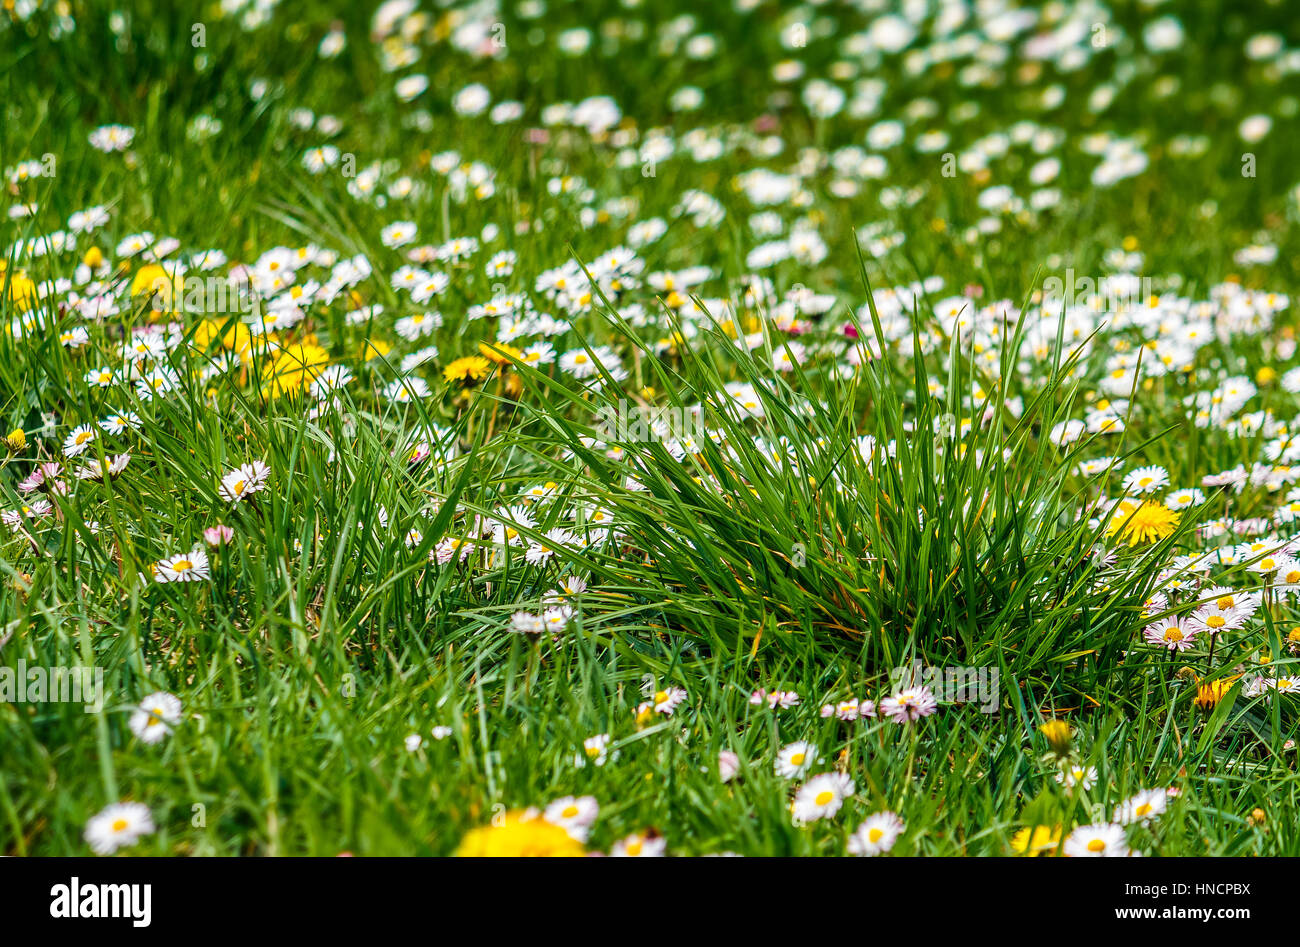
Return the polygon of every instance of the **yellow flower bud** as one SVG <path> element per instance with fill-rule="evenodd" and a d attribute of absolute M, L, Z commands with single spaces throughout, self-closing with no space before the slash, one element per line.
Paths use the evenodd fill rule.
<path fill-rule="evenodd" d="M 1062 757 L 1068 754 L 1071 745 L 1073 733 L 1069 724 L 1063 720 L 1050 720 L 1039 727 L 1040 731 L 1055 754 Z"/>

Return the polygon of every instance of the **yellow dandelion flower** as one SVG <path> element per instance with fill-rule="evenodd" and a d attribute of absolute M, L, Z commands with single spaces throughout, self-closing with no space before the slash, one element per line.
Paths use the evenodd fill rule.
<path fill-rule="evenodd" d="M 480 353 L 489 360 L 498 365 L 505 365 L 510 364 L 511 359 L 522 360 L 522 351 L 512 346 L 504 343 L 494 342 L 492 343 L 480 343 L 478 347 Z"/>
<path fill-rule="evenodd" d="M 1106 533 L 1109 537 L 1118 534 L 1121 540 L 1126 540 L 1130 546 L 1158 541 L 1167 537 L 1174 532 L 1179 521 L 1179 514 L 1167 508 L 1162 504 L 1148 501 L 1138 505 L 1135 501 L 1125 500 L 1119 503 L 1113 512 L 1106 527 Z"/>
<path fill-rule="evenodd" d="M 444 379 L 449 382 L 462 382 L 477 381 L 487 376 L 491 369 L 491 363 L 484 356 L 466 356 L 455 360 L 446 366 L 443 372 Z"/>
<path fill-rule="evenodd" d="M 1209 682 L 1199 682 L 1194 703 L 1197 708 L 1204 711 L 1212 711 L 1228 692 L 1237 678 L 1233 677 Z"/>
<path fill-rule="evenodd" d="M 1038 825 L 1031 828 L 1027 827 L 1016 832 L 1011 841 L 1012 850 L 1017 854 L 1031 857 L 1054 855 L 1059 846 L 1061 837 L 1061 825 L 1050 826 Z"/>
<path fill-rule="evenodd" d="M 509 812 L 491 825 L 471 830 L 462 840 L 455 854 L 460 857 L 577 857 L 585 854 L 583 846 L 564 829 L 547 821 L 534 812 Z"/>
<path fill-rule="evenodd" d="M 5 294 L 7 280 L 7 294 L 12 300 L 17 311 L 23 312 L 31 308 L 37 300 L 37 284 L 20 269 L 7 276 L 4 269 L 0 267 L 0 301 Z"/>
<path fill-rule="evenodd" d="M 1061 757 L 1069 752 L 1073 734 L 1071 727 L 1065 720 L 1054 719 L 1046 722 L 1038 728 L 1054 752 Z"/>
<path fill-rule="evenodd" d="M 321 368 L 329 363 L 328 353 L 316 343 L 303 342 L 281 347 L 275 352 L 263 390 L 263 397 L 275 397 L 300 390 L 318 375 Z"/>
<path fill-rule="evenodd" d="M 170 272 L 160 264 L 146 264 L 138 270 L 132 281 L 130 292 L 132 296 L 144 295 L 154 297 L 155 311 L 177 312 L 181 307 L 184 291 L 184 279 L 175 268 Z"/>
<path fill-rule="evenodd" d="M 235 322 L 222 336 L 221 343 L 223 348 L 237 353 L 241 360 L 247 360 L 251 352 L 253 340 L 248 326 L 241 322 Z"/>
<path fill-rule="evenodd" d="M 192 338 L 191 345 L 197 351 L 206 351 L 213 343 L 222 340 L 221 322 L 211 319 L 201 319 L 196 326 Z"/>

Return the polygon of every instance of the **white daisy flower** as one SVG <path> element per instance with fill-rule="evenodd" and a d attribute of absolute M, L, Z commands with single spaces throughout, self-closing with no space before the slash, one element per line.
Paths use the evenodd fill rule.
<path fill-rule="evenodd" d="M 112 803 L 89 820 L 84 831 L 84 838 L 96 854 L 104 855 L 111 854 L 119 848 L 134 845 L 142 836 L 155 832 L 155 826 L 149 809 L 141 803 Z"/>
<path fill-rule="evenodd" d="M 905 828 L 903 821 L 891 811 L 882 811 L 871 816 L 861 824 L 850 837 L 847 844 L 847 851 L 853 855 L 866 857 L 879 855 L 889 851 L 894 845 Z"/>
<path fill-rule="evenodd" d="M 798 741 L 786 745 L 779 751 L 774 765 L 775 771 L 778 775 L 788 779 L 795 779 L 803 776 L 819 758 L 819 752 L 816 747 L 809 743 L 802 741 Z"/>
<path fill-rule="evenodd" d="M 804 784 L 796 794 L 791 809 L 795 818 L 802 822 L 808 822 L 831 817 L 839 811 L 845 798 L 854 792 L 854 782 L 845 774 L 837 772 L 829 772 L 813 777 Z"/>
<path fill-rule="evenodd" d="M 1108 824 L 1096 824 L 1077 827 L 1065 840 L 1063 849 L 1065 856 L 1080 857 L 1123 857 L 1130 855 L 1125 831 L 1122 825 Z"/>
<path fill-rule="evenodd" d="M 155 744 L 164 739 L 181 719 L 182 703 L 176 696 L 166 692 L 156 692 L 144 698 L 137 709 L 129 719 L 128 724 L 132 732 L 145 744 Z"/>

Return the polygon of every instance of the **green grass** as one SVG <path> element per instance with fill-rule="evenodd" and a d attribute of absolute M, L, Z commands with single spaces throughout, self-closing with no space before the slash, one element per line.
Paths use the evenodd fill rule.
<path fill-rule="evenodd" d="M 1266 410 L 1289 424 L 1300 403 L 1278 378 L 1296 364 L 1294 309 L 1280 306 L 1265 330 L 1224 330 L 1167 373 L 1106 393 L 1110 358 L 1177 335 L 1181 323 L 1075 328 L 1040 297 L 1045 278 L 1111 274 L 1124 247 L 1164 299 L 1209 300 L 1225 282 L 1293 297 L 1300 287 L 1295 154 L 1300 80 L 1245 50 L 1260 32 L 1300 44 L 1284 4 L 1129 4 L 1087 14 L 1079 69 L 1028 61 L 1018 38 L 985 82 L 960 82 L 972 58 L 910 71 L 904 54 L 862 54 L 851 40 L 874 20 L 851 4 L 564 3 L 480 14 L 506 45 L 486 59 L 452 48 L 442 5 L 430 5 L 410 65 L 387 72 L 361 5 L 335 2 L 275 10 L 267 26 L 247 30 L 219 7 L 142 1 L 119 13 L 103 3 L 70 3 L 75 30 L 51 38 L 48 9 L 16 22 L 0 11 L 0 169 L 53 156 L 55 173 L 12 183 L 8 204 L 38 207 L 0 223 L 7 262 L 0 284 L 0 333 L 0 424 L 27 439 L 0 460 L 0 510 L 48 498 L 50 515 L 0 532 L 0 668 L 92 665 L 104 669 L 105 713 L 73 703 L 0 703 L 0 853 L 84 855 L 86 821 L 119 799 L 146 803 L 158 828 L 126 852 L 149 854 L 447 854 L 497 814 L 584 794 L 600 800 L 591 851 L 653 827 L 673 854 L 839 855 L 863 818 L 888 809 L 907 822 L 892 854 L 1003 855 L 1022 827 L 1097 824 L 1141 789 L 1177 788 L 1159 819 L 1126 830 L 1132 849 L 1161 856 L 1297 853 L 1296 695 L 1251 696 L 1246 679 L 1288 673 L 1295 597 L 1277 588 L 1245 627 L 1177 654 L 1143 643 L 1144 601 L 1177 578 L 1168 613 L 1186 614 L 1205 586 L 1262 587 L 1248 557 L 1190 579 L 1182 556 L 1232 544 L 1195 528 L 1218 517 L 1264 517 L 1275 546 L 1296 533 L 1278 512 L 1291 485 L 1214 489 L 1160 541 L 1125 545 L 1097 506 L 1134 467 L 1164 465 L 1174 489 L 1265 456 L 1277 433 L 1197 425 L 1186 400 L 1234 375 L 1258 380 L 1258 393 L 1228 421 Z M 142 262 L 115 252 L 125 236 L 146 231 L 251 264 L 270 248 L 311 245 L 370 260 L 373 273 L 278 337 L 286 345 L 307 341 L 357 377 L 331 404 L 275 387 L 275 354 L 255 351 L 229 373 L 207 375 L 239 313 L 183 312 L 176 345 L 152 363 L 175 371 L 175 389 L 145 401 L 127 379 L 92 388 L 88 369 L 121 366 L 124 338 L 159 321 L 148 299 L 125 292 Z M 471 383 L 446 380 L 442 370 L 495 336 L 496 318 L 473 319 L 472 307 L 516 292 L 572 327 L 551 339 L 557 352 L 616 350 L 627 376 L 589 379 L 507 355 Z M 913 664 L 997 671 L 996 714 L 951 702 L 915 725 L 823 718 L 823 703 L 891 695 L 890 670 Z M 650 218 L 666 221 L 665 235 L 635 250 L 646 275 L 708 267 L 708 279 L 682 288 L 604 285 L 572 315 L 535 287 L 541 272 L 570 263 L 588 270 Z M 794 740 L 808 740 L 855 788 L 835 817 L 799 825 L 773 760 Z M 596 444 L 600 411 L 624 404 L 697 409 L 711 437 L 679 459 L 658 439 Z M 31 303 L 18 278 L 70 280 L 92 244 L 123 277 L 120 313 L 96 323 L 66 306 L 80 282 Z M 388 283 L 411 247 L 474 235 L 483 245 L 467 262 L 419 264 L 450 274 L 447 291 L 422 307 Z M 430 552 L 546 484 L 518 545 L 475 545 L 464 562 L 431 563 Z M 825 258 L 753 267 L 755 212 L 818 232 Z M 415 195 L 358 200 L 341 168 L 309 175 L 301 156 L 326 141 L 389 184 L 409 175 Z M 23 495 L 19 485 L 40 463 L 96 461 L 126 451 L 132 459 L 117 479 Z M 809 79 L 884 82 L 875 111 L 815 118 L 800 97 Z M 235 530 L 204 583 L 155 583 L 150 565 L 191 548 L 218 522 Z M 602 94 L 619 103 L 621 122 L 602 135 L 556 125 L 529 141 L 547 106 Z M 539 609 L 564 575 L 586 579 L 570 625 L 556 636 L 512 632 L 511 614 Z M 1094 184 L 1093 134 L 1138 141 L 1149 167 L 1109 187 Z M 1040 725 L 1057 717 L 1072 724 L 1076 762 L 1098 769 L 1092 790 L 1066 791 Z M 152 746 L 127 724 L 142 698 L 163 690 L 182 699 L 183 720 Z M 69 215 L 99 203 L 111 220 L 68 252 L 29 256 L 22 244 L 67 228 Z M 851 144 L 886 157 L 888 173 L 841 194 L 829 156 Z M 1009 316 L 984 318 L 978 344 L 935 315 L 936 304 L 970 289 L 972 310 L 1006 299 Z M 525 109 L 518 122 L 456 115 L 451 98 L 472 81 Z M 451 150 L 494 171 L 491 195 L 460 194 L 429 159 Z M 1050 432 L 1110 398 L 1125 428 L 1059 447 Z M 122 409 L 140 414 L 138 431 L 100 436 L 80 458 L 62 454 L 68 431 Z M 736 181 L 755 167 L 797 176 L 799 196 L 760 207 Z M 268 488 L 233 506 L 217 492 L 225 471 L 255 460 L 270 465 Z M 415 370 L 431 394 L 404 405 L 383 396 L 405 357 L 430 344 L 439 352 Z M 1004 183 L 1023 199 L 1045 186 L 1061 192 L 1054 208 L 989 213 L 978 198 Z M 802 288 L 834 299 L 792 336 L 777 301 Z M 943 164 L 997 134 L 1010 140 L 984 177 Z M 1174 52 L 1145 51 L 1143 25 L 1165 14 L 1179 17 L 1186 36 Z M 395 319 L 436 306 L 444 325 L 415 342 L 396 334 Z M 109 122 L 136 130 L 128 153 L 101 153 L 87 136 Z M 636 712 L 649 693 L 675 686 L 688 695 L 671 715 Z M 904 123 L 904 145 L 869 149 L 866 130 L 888 118 Z M 648 164 L 638 149 L 653 128 L 675 136 L 679 152 Z M 696 222 L 679 205 L 694 190 L 717 198 L 722 219 Z M 718 53 L 693 60 L 669 25 L 690 14 L 682 36 L 711 35 Z M 1235 681 L 1213 712 L 1195 707 L 1196 679 Z M 523 553 L 560 525 L 575 535 L 540 564 Z M 403 252 L 383 245 L 383 227 L 413 220 L 420 234 Z M 294 109 L 338 117 L 336 137 L 294 126 Z M 776 711 L 749 701 L 756 689 L 797 691 L 798 705 Z M 596 34 L 589 56 L 563 55 L 558 40 L 576 27 Z M 588 737 L 611 735 L 605 765 L 575 765 Z M 316 45 L 336 21 L 349 41 L 337 59 L 320 58 Z M 892 313 L 886 289 L 942 277 Z M 1274 120 L 1266 137 L 1247 145 L 1237 127 L 1257 112 Z M 751 306 L 744 296 L 752 273 L 772 280 L 774 300 Z M 807 359 L 787 373 L 772 368 L 788 341 L 806 346 Z M 671 94 L 689 84 L 704 95 L 698 111 L 673 111 Z M 579 545 L 598 510 L 613 524 L 611 540 Z M 404 104 L 393 82 L 418 72 L 429 90 Z M 487 260 L 506 248 L 518 255 L 512 274 L 488 275 Z M 1119 457 L 1110 476 L 1083 477 L 1079 461 Z M 1061 175 L 1038 187 L 1029 168 L 1057 156 Z M 1233 259 L 1250 244 L 1277 248 L 1267 265 Z M 942 129 L 951 140 L 934 152 L 914 149 L 917 136 Z M 428 461 L 406 459 L 432 426 L 439 434 Z M 772 66 L 794 57 L 805 76 L 783 85 Z M 200 114 L 223 124 L 203 141 L 186 133 Z M 807 24 L 807 46 L 782 47 L 782 29 Z M 86 326 L 88 346 L 65 348 L 59 331 Z M 740 757 L 736 779 L 718 779 L 722 750 Z M 1048 137 L 1038 150 L 1015 136 L 1024 121 Z M 1203 136 L 1201 154 L 1180 156 L 1179 136 Z M 1114 88 L 1109 108 L 1088 107 L 1097 88 Z M 751 385 L 754 413 L 725 391 Z M 864 341 L 853 366 L 845 323 Z M 911 48 L 942 50 L 925 31 Z M 279 362 L 282 387 L 302 377 Z"/>

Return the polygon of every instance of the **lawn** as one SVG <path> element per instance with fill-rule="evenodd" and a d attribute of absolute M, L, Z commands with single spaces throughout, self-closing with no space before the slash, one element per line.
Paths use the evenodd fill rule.
<path fill-rule="evenodd" d="M 1300 483 L 1300 362 L 1292 297 L 1300 286 L 1300 30 L 1285 3 L 666 0 L 325 2 L 10 0 L 0 10 L 0 163 L 6 195 L 0 268 L 0 853 L 12 855 L 1268 855 L 1300 853 Z"/>

